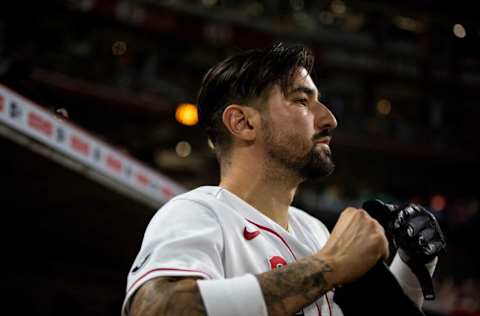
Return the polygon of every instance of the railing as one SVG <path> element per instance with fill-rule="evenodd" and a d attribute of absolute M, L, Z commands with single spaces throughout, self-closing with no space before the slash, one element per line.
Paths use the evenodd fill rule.
<path fill-rule="evenodd" d="M 185 189 L 171 180 L 146 166 L 140 162 L 95 137 L 81 128 L 46 110 L 24 97 L 0 84 L 0 134 L 14 139 L 18 139 L 25 136 L 35 142 L 20 142 L 24 144 L 35 144 L 29 148 L 38 148 L 38 143 L 48 150 L 40 150 L 43 154 L 68 166 L 76 165 L 76 170 L 107 185 L 148 204 L 157 206 L 164 203 L 174 196 L 185 191 Z"/>

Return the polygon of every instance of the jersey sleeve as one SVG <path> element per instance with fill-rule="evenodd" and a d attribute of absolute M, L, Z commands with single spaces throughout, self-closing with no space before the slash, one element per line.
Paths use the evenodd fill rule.
<path fill-rule="evenodd" d="M 222 261 L 223 243 L 223 232 L 215 214 L 208 206 L 194 200 L 182 199 L 174 199 L 162 207 L 154 216 L 147 227 L 140 250 L 128 275 L 127 291 L 122 310 L 124 315 L 128 315 L 130 299 L 137 289 L 149 280 L 162 276 L 195 277 L 205 279 L 215 279 L 224 278 L 224 273 Z"/>

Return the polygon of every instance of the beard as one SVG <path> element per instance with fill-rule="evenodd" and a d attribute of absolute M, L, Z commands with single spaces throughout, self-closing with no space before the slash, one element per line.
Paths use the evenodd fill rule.
<path fill-rule="evenodd" d="M 264 138 L 267 154 L 270 159 L 289 171 L 292 172 L 304 180 L 323 178 L 331 174 L 334 170 L 335 166 L 331 158 L 331 153 L 330 149 L 322 146 L 319 149 L 314 142 L 316 138 L 329 135 L 331 131 L 325 130 L 313 137 L 309 140 L 298 134 L 288 134 L 280 132 L 275 133 L 268 121 L 262 118 L 262 124 L 265 136 Z"/>

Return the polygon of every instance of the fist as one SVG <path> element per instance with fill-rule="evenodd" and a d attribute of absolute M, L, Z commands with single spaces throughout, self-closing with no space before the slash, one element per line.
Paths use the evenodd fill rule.
<path fill-rule="evenodd" d="M 330 283 L 334 285 L 345 284 L 353 281 L 363 275 L 373 267 L 379 260 L 388 258 L 389 253 L 388 242 L 384 230 L 381 225 L 364 210 L 350 207 L 344 210 L 332 231 L 331 235 L 325 246 L 320 252 L 322 256 L 332 260 L 333 264 L 332 279 Z"/>

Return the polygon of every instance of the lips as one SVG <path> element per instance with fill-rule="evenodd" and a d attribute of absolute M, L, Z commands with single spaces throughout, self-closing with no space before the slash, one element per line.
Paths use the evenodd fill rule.
<path fill-rule="evenodd" d="M 324 137 L 322 138 L 321 138 L 315 141 L 314 143 L 317 144 L 324 144 L 329 145 L 331 138 L 332 137 Z"/>

